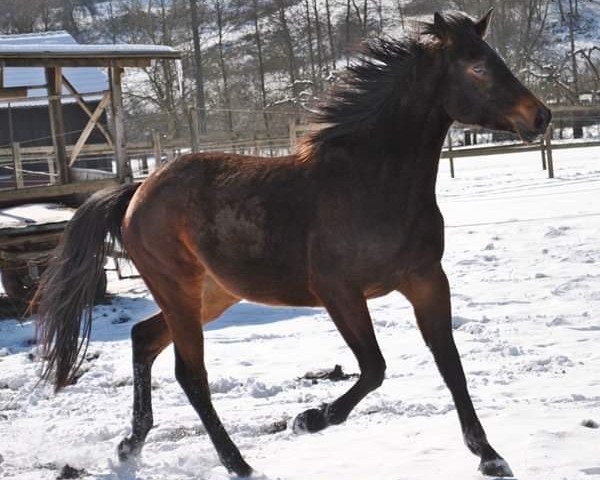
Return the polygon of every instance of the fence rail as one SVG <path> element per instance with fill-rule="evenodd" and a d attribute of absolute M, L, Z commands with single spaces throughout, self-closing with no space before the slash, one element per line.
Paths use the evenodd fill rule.
<path fill-rule="evenodd" d="M 14 198 L 50 198 L 53 191 L 71 192 L 73 188 L 56 189 L 58 176 L 53 146 L 23 147 L 16 143 L 9 146 L 0 147 L 0 205 L 11 201 L 11 191 L 36 189 L 40 193 L 33 192 L 17 194 Z M 540 151 L 542 168 L 548 172 L 549 179 L 554 177 L 554 151 L 572 148 L 600 147 L 600 139 L 565 141 L 554 141 L 552 137 L 553 130 L 551 126 L 541 141 L 530 144 L 519 143 L 485 144 L 465 146 L 454 146 L 450 132 L 440 157 L 449 160 L 450 174 L 454 178 L 456 171 L 455 159 L 469 157 Z M 309 125 L 290 125 L 288 137 L 268 138 L 224 139 L 201 143 L 198 147 L 198 151 L 220 151 L 261 156 L 273 156 L 286 155 L 293 151 L 299 139 L 308 132 L 317 130 L 321 126 Z M 163 163 L 167 162 L 184 153 L 191 152 L 191 147 L 186 141 L 164 142 L 159 134 L 155 132 L 150 142 L 128 144 L 126 150 L 132 175 L 135 179 L 142 179 Z M 91 169 L 104 174 L 99 176 L 92 173 L 79 175 L 74 180 L 80 184 L 85 179 L 101 179 L 106 183 L 108 176 L 116 170 L 113 148 L 107 144 L 91 144 L 81 147 L 76 165 L 77 170 Z M 67 146 L 67 156 L 76 147 Z M 89 187 L 81 185 L 82 191 L 89 191 Z"/>

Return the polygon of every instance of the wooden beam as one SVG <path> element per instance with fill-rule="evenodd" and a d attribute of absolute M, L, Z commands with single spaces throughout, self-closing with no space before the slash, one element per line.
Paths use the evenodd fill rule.
<path fill-rule="evenodd" d="M 77 103 L 88 116 L 91 120 L 93 113 L 86 103 L 82 96 L 71 83 L 63 73 L 62 78 L 64 85 L 71 94 L 75 98 Z M 96 122 L 95 125 L 105 138 L 110 146 L 114 144 L 111 136 L 101 123 Z"/>
<path fill-rule="evenodd" d="M 70 168 L 74 164 L 82 149 L 94 128 L 94 127 L 98 126 L 98 121 L 106 108 L 110 102 L 111 98 L 110 92 L 106 92 L 97 106 L 83 130 L 71 152 L 69 164 Z"/>
<path fill-rule="evenodd" d="M 17 205 L 33 201 L 48 200 L 76 194 L 80 194 L 91 193 L 106 187 L 117 185 L 118 183 L 116 179 L 105 179 L 99 180 L 70 183 L 70 184 L 23 188 L 18 190 L 0 190 L 0 207 L 13 205 Z"/>
<path fill-rule="evenodd" d="M 62 86 L 62 76 L 60 67 L 50 67 L 45 69 L 49 102 L 49 112 L 53 143 L 56 157 L 60 184 L 68 184 L 70 179 L 66 148 L 64 124 L 61 100 Z"/>
<path fill-rule="evenodd" d="M 5 58 L 0 60 L 7 67 L 91 67 L 132 67 L 145 68 L 151 66 L 151 58 L 145 58 L 117 59 L 101 58 Z"/>
<path fill-rule="evenodd" d="M 123 69 L 120 67 L 114 67 L 109 69 L 110 82 L 111 86 L 112 111 L 113 117 L 113 133 L 115 153 L 117 168 L 117 176 L 120 181 L 130 181 L 132 177 L 127 156 L 123 106 L 121 84 Z"/>
<path fill-rule="evenodd" d="M 28 93 L 28 87 L 0 87 L 0 99 L 6 100 L 7 99 L 22 99 L 27 97 Z"/>

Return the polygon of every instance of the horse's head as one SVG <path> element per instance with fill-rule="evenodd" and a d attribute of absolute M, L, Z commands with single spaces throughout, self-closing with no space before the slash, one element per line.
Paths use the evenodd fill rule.
<path fill-rule="evenodd" d="M 442 46 L 441 51 L 447 68 L 444 80 L 443 105 L 446 112 L 452 119 L 463 123 L 479 125 L 488 128 L 516 132 L 524 141 L 531 141 L 538 135 L 544 133 L 551 119 L 551 111 L 514 76 L 500 57 L 484 40 L 485 34 L 490 22 L 492 9 L 479 20 L 475 21 L 462 14 L 443 14 L 435 13 L 433 23 L 427 26 L 427 32 L 435 36 Z"/>

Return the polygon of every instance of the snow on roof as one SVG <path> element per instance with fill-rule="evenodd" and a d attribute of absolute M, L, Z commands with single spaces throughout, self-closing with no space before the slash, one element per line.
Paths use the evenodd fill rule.
<path fill-rule="evenodd" d="M 13 35 L 0 35 L 0 61 L 14 59 L 81 59 L 100 58 L 104 59 L 145 58 L 179 58 L 179 52 L 171 47 L 159 45 L 99 44 L 79 44 L 66 30 L 40 33 Z M 29 89 L 27 99 L 10 102 L 14 107 L 46 104 L 45 73 L 42 67 L 9 67 L 3 69 L 4 87 L 41 87 Z M 99 93 L 108 90 L 108 76 L 101 67 L 63 67 L 63 74 L 73 84 L 77 91 L 90 100 L 100 99 Z M 0 102 L 0 108 L 6 108 L 8 102 Z M 63 94 L 69 93 L 63 86 Z"/>
<path fill-rule="evenodd" d="M 46 99 L 47 93 L 45 86 L 46 82 L 44 69 L 40 67 L 4 67 L 3 72 L 4 87 L 41 87 L 39 88 L 29 88 L 27 100 L 12 102 L 13 107 L 41 105 L 47 103 Z M 78 45 L 75 39 L 66 31 L 56 31 L 32 34 L 10 35 L 0 35 L 0 51 L 18 51 L 24 49 L 28 50 L 46 48 L 69 47 Z M 80 68 L 64 68 L 63 72 L 65 76 L 82 95 L 101 92 L 108 90 L 108 77 L 102 69 L 95 67 L 82 67 Z M 1 102 L 0 108 L 6 108 L 7 102 Z M 63 93 L 68 94 L 67 90 L 63 88 Z"/>
<path fill-rule="evenodd" d="M 142 44 L 79 44 L 67 31 L 56 31 L 32 34 L 12 35 L 0 35 L 0 59 L 19 58 L 77 58 L 81 57 L 124 58 L 146 57 L 157 58 L 179 58 L 179 52 L 171 47 L 162 45 Z"/>

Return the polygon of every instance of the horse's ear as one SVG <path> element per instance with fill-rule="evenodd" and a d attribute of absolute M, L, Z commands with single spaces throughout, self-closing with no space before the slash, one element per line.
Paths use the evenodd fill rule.
<path fill-rule="evenodd" d="M 439 12 L 435 12 L 434 14 L 433 31 L 434 35 L 444 44 L 448 43 L 450 40 L 450 29 L 448 24 L 441 14 Z"/>
<path fill-rule="evenodd" d="M 492 15 L 494 9 L 492 6 L 485 15 L 475 24 L 475 28 L 478 35 L 482 38 L 484 38 L 488 30 L 491 21 Z"/>

